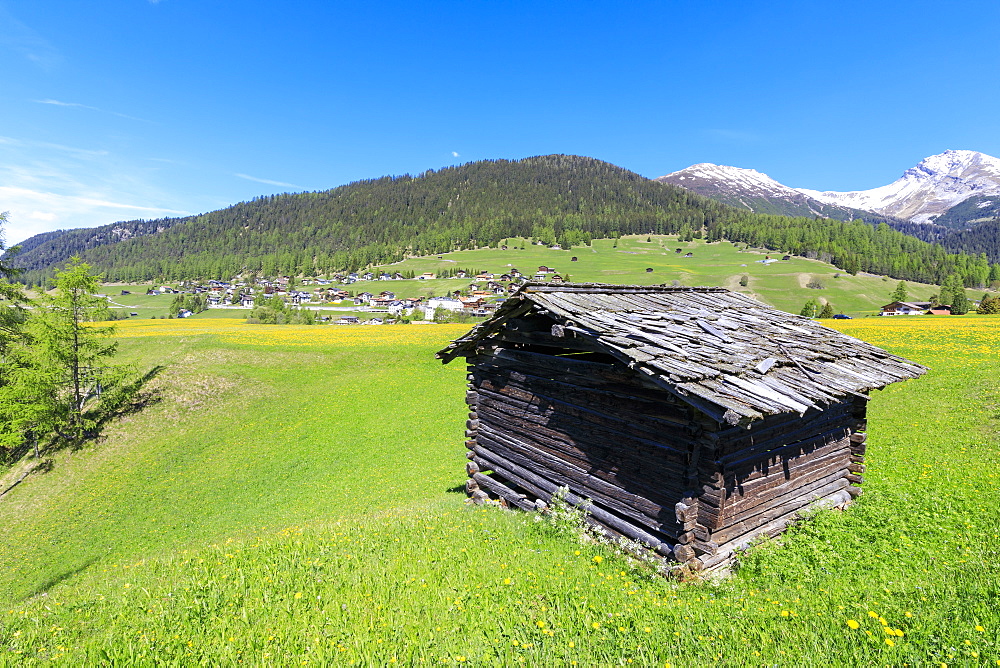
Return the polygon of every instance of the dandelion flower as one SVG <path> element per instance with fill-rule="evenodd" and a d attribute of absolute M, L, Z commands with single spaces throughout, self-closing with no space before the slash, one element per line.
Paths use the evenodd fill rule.
<path fill-rule="evenodd" d="M 849 627 L 850 628 L 855 630 L 859 628 L 860 627 L 860 623 L 853 619 L 850 619 L 846 622 Z"/>
<path fill-rule="evenodd" d="M 891 639 L 890 638 L 886 638 L 885 641 L 886 644 L 891 647 L 895 646 L 895 642 Z"/>
<path fill-rule="evenodd" d="M 592 561 L 595 563 L 599 564 L 603 561 L 603 557 L 599 555 L 597 555 L 593 557 Z"/>
<path fill-rule="evenodd" d="M 979 625 L 977 625 L 976 627 L 975 625 L 975 630 L 979 632 L 985 632 L 985 628 L 983 626 Z"/>
<path fill-rule="evenodd" d="M 595 621 L 591 625 L 594 630 L 599 629 L 601 625 L 600 623 Z"/>
<path fill-rule="evenodd" d="M 545 628 L 546 625 L 544 621 L 540 620 L 539 619 L 536 623 L 537 627 L 541 629 L 541 628 Z"/>

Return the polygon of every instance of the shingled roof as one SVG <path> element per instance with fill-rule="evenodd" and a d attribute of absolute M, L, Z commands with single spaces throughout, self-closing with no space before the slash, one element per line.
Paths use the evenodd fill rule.
<path fill-rule="evenodd" d="M 598 284 L 552 284 L 527 282 L 495 314 L 436 355 L 446 363 L 458 356 L 473 354 L 478 342 L 501 331 L 506 321 L 534 311 L 551 317 L 570 336 L 590 337 L 601 350 L 718 421 L 730 424 L 745 424 L 768 415 L 819 408 L 851 396 L 924 374 L 927 368 L 806 318 L 780 311 L 737 292 L 711 287 L 629 286 Z"/>

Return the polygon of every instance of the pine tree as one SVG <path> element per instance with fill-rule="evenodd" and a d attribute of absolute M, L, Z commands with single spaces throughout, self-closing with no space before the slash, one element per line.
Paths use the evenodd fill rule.
<path fill-rule="evenodd" d="M 988 294 L 984 294 L 976 313 L 983 314 L 1000 314 L 1000 297 L 992 297 Z"/>
<path fill-rule="evenodd" d="M 87 323 L 107 319 L 107 301 L 93 295 L 100 289 L 99 277 L 92 274 L 89 266 L 75 258 L 56 274 L 56 295 L 42 297 L 26 322 L 24 339 L 13 357 L 18 361 L 19 369 L 13 376 L 12 386 L 22 401 L 32 404 L 31 429 L 42 436 L 53 431 L 69 441 L 80 441 L 117 399 L 129 372 L 129 367 L 110 365 L 109 360 L 116 354 L 117 344 L 109 339 L 115 329 L 111 326 L 94 326 Z"/>
<path fill-rule="evenodd" d="M 805 304 L 800 312 L 800 315 L 811 318 L 816 318 L 819 310 L 819 302 L 815 299 L 810 299 Z"/>
<path fill-rule="evenodd" d="M 900 280 L 890 297 L 891 301 L 898 301 L 902 302 L 907 300 L 908 294 L 906 283 L 907 282 Z"/>
<path fill-rule="evenodd" d="M 832 306 L 828 301 L 824 306 L 818 317 L 821 319 L 829 319 L 834 317 L 834 311 Z"/>

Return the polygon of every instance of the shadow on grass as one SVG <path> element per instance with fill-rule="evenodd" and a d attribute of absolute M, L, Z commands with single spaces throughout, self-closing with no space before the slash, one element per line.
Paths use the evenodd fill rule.
<path fill-rule="evenodd" d="M 54 586 L 79 573 L 85 570 L 98 561 L 100 557 L 94 556 L 85 561 L 82 565 L 54 576 L 45 581 L 31 592 L 26 598 L 31 598 L 45 593 Z"/>
<path fill-rule="evenodd" d="M 71 434 L 64 433 L 57 428 L 55 433 L 45 446 L 39 449 L 41 454 L 47 454 L 66 448 L 77 450 L 89 442 L 100 440 L 103 430 L 109 423 L 138 413 L 148 407 L 159 403 L 162 399 L 160 388 L 147 389 L 147 385 L 167 367 L 159 364 L 142 375 L 115 388 L 112 396 L 105 398 L 95 410 L 88 411 L 84 416 L 91 426 L 83 432 L 83 438 L 78 438 Z"/>
<path fill-rule="evenodd" d="M 104 426 L 111 421 L 135 414 L 150 406 L 160 402 L 162 398 L 160 388 L 150 389 L 145 389 L 147 385 L 161 373 L 166 367 L 162 365 L 156 365 L 146 373 L 129 383 L 124 384 L 119 392 L 121 398 L 98 418 L 91 436 L 95 437 L 99 435 Z"/>

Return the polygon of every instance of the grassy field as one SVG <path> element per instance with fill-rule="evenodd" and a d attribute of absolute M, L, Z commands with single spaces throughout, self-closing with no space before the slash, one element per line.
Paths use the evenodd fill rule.
<path fill-rule="evenodd" d="M 487 248 L 405 260 L 382 268 L 390 272 L 412 270 L 417 274 L 458 268 L 477 269 L 501 274 L 514 267 L 526 274 L 533 273 L 541 264 L 555 268 L 566 278 L 576 281 L 647 285 L 677 281 L 684 286 L 721 286 L 744 292 L 783 310 L 798 313 L 806 301 L 812 298 L 830 302 L 836 312 L 857 316 L 877 314 L 881 306 L 892 301 L 890 296 L 899 281 L 876 276 L 852 276 L 826 263 L 799 257 L 781 261 L 783 254 L 740 250 L 732 243 L 678 242 L 676 236 L 635 236 L 612 240 L 594 240 L 592 247 L 581 247 L 564 251 L 534 245 L 522 240 L 510 240 L 507 250 Z M 452 278 L 430 280 L 362 281 L 343 287 L 355 293 L 391 290 L 401 297 L 436 296 L 468 287 L 469 280 Z M 128 312 L 137 312 L 140 318 L 165 316 L 174 295 L 148 296 L 144 294 L 116 297 L 122 286 L 108 286 L 108 293 L 119 304 L 136 306 Z M 937 286 L 908 282 L 909 299 L 925 300 L 940 291 Z M 210 310 L 196 317 L 235 317 L 231 311 Z M 969 300 L 978 300 L 984 291 L 968 290 Z M 738 284 L 743 274 L 749 278 L 745 289 Z M 778 262 L 765 265 L 760 260 L 778 258 Z M 132 291 L 144 293 L 148 286 L 137 286 Z M 822 288 L 806 287 L 817 282 Z M 689 258 L 682 257 L 689 252 L 694 254 Z"/>
<path fill-rule="evenodd" d="M 432 353 L 466 329 L 459 326 L 348 328 L 248 326 L 232 320 L 137 320 L 120 324 L 122 356 L 144 367 L 165 366 L 155 382 L 161 401 L 109 429 L 102 441 L 79 451 L 55 453 L 52 471 L 31 477 L 0 500 L 0 664 L 294 664 L 656 665 L 996 665 L 1000 662 L 998 588 L 1000 581 L 1000 428 L 1000 318 L 874 318 L 838 323 L 838 328 L 931 366 L 929 375 L 876 393 L 871 403 L 866 493 L 846 513 L 827 512 L 745 555 L 735 575 L 722 581 L 684 584 L 665 580 L 600 546 L 582 543 L 525 514 L 464 506 L 464 367 L 439 365 Z"/>
<path fill-rule="evenodd" d="M 898 281 L 874 276 L 852 276 L 824 262 L 797 257 L 781 262 L 783 254 L 740 250 L 730 242 L 708 244 L 703 241 L 678 242 L 677 236 L 627 236 L 617 240 L 595 240 L 592 247 L 556 250 L 513 239 L 506 250 L 484 249 L 456 252 L 430 257 L 409 259 L 387 267 L 393 271 L 437 272 L 449 268 L 480 269 L 500 274 L 513 266 L 525 273 L 534 272 L 540 264 L 552 267 L 574 281 L 632 284 L 678 283 L 687 286 L 713 285 L 746 292 L 782 310 L 798 313 L 810 297 L 830 302 L 836 311 L 856 316 L 878 313 L 879 307 L 889 302 Z M 402 296 L 437 294 L 468 285 L 468 281 L 456 279 L 404 281 L 355 283 L 351 289 L 378 292 L 385 284 Z M 925 300 L 940 290 L 935 286 L 908 282 L 910 299 Z M 769 256 L 780 261 L 766 265 L 759 262 Z M 748 285 L 743 289 L 739 284 L 742 275 L 748 275 Z M 983 292 L 968 291 L 969 299 L 978 299 Z M 822 284 L 821 290 L 806 287 L 813 282 Z"/>

